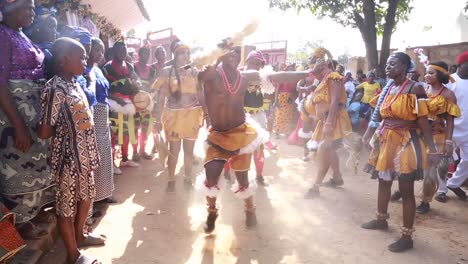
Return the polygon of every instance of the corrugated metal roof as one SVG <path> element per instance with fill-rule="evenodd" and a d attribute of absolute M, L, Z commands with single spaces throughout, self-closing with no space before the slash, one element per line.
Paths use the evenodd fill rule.
<path fill-rule="evenodd" d="M 133 28 L 137 25 L 149 19 L 148 13 L 145 8 L 142 0 L 83 0 L 82 3 L 85 4 L 91 4 L 93 12 L 105 17 L 118 28 L 125 32 Z"/>

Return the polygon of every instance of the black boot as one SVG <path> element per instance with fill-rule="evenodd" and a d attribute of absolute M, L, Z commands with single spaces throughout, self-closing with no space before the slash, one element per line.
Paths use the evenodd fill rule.
<path fill-rule="evenodd" d="M 413 240 L 410 238 L 401 237 L 400 239 L 393 243 L 388 246 L 389 251 L 396 253 L 403 252 L 405 251 L 413 248 Z"/>
<path fill-rule="evenodd" d="M 430 210 L 430 204 L 427 202 L 422 201 L 420 205 L 416 208 L 416 211 L 421 214 L 425 214 L 429 212 Z"/>
<path fill-rule="evenodd" d="M 206 222 L 204 226 L 204 232 L 208 234 L 213 232 L 215 228 L 215 223 L 217 219 L 218 215 L 217 211 L 211 211 L 213 212 L 209 212 Z"/>
<path fill-rule="evenodd" d="M 381 220 L 375 219 L 361 225 L 362 228 L 370 230 L 387 230 L 388 228 L 388 222 L 385 220 Z"/>

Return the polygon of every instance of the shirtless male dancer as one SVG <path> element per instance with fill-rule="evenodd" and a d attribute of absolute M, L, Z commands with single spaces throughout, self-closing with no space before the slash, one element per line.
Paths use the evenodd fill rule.
<path fill-rule="evenodd" d="M 250 82 L 259 80 L 259 73 L 255 71 L 240 72 L 238 68 L 241 58 L 241 47 L 229 48 L 228 53 L 220 57 L 217 64 L 208 66 L 198 75 L 199 81 L 203 84 L 206 108 L 211 125 L 209 129 L 207 142 L 209 146 L 206 153 L 205 164 L 206 177 L 200 177 L 197 183 L 199 189 L 205 193 L 208 207 L 208 215 L 204 229 L 206 233 L 211 233 L 215 228 L 215 222 L 218 216 L 218 209 L 216 205 L 217 196 L 220 189 L 218 182 L 225 163 L 229 160 L 230 166 L 235 172 L 237 182 L 232 189 L 238 198 L 243 199 L 245 203 L 246 221 L 247 227 L 254 227 L 257 223 L 253 198 L 256 187 L 255 179 L 249 180 L 248 173 L 253 152 L 262 144 L 268 141 L 269 134 L 257 124 L 246 119 L 246 115 L 244 111 L 244 103 L 245 93 Z M 275 82 L 295 82 L 308 76 L 308 72 L 279 72 L 268 76 L 269 80 Z"/>

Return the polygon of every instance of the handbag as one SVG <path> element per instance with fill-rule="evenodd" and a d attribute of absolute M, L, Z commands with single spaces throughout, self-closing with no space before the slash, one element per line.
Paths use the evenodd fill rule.
<path fill-rule="evenodd" d="M 0 264 L 6 263 L 10 259 L 20 251 L 26 246 L 24 241 L 18 232 L 15 227 L 16 215 L 8 210 L 4 204 L 0 202 Z"/>

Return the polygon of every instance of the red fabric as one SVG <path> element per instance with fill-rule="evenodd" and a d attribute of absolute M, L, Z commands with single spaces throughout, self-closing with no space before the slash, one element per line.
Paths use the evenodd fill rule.
<path fill-rule="evenodd" d="M 465 52 L 464 52 L 457 57 L 457 61 L 460 66 L 462 64 L 468 62 L 468 51 L 467 51 Z"/>
<path fill-rule="evenodd" d="M 304 141 L 303 139 L 299 137 L 298 133 L 299 131 L 303 126 L 303 122 L 301 117 L 299 117 L 298 120 L 297 124 L 295 129 L 288 138 L 287 143 L 290 145 L 304 145 Z"/>
<path fill-rule="evenodd" d="M 10 212 L 4 205 L 0 203 L 1 208 L 0 217 L 0 247 L 8 252 L 16 250 L 24 246 L 25 244 L 24 240 L 20 236 L 15 227 L 14 218 L 13 214 L 6 216 L 4 216 Z M 0 255 L 0 262 L 2 262 L 5 256 Z"/>
<path fill-rule="evenodd" d="M 124 135 L 123 139 L 123 143 L 121 146 L 121 150 L 123 160 L 128 158 L 129 142 L 130 143 L 129 137 L 128 135 Z M 116 149 L 115 148 L 118 141 L 118 136 L 116 133 L 112 133 L 111 138 L 112 147 L 114 159 L 115 159 L 115 153 Z"/>
<path fill-rule="evenodd" d="M 133 144 L 133 148 L 135 154 L 135 152 L 141 153 L 139 152 L 144 152 L 146 148 L 148 136 L 146 132 L 140 132 L 140 133 L 137 140 L 137 144 Z"/>
<path fill-rule="evenodd" d="M 253 155 L 254 161 L 255 164 L 257 177 L 259 176 L 263 176 L 264 163 L 265 161 L 263 147 L 261 147 L 261 148 L 255 151 Z"/>

